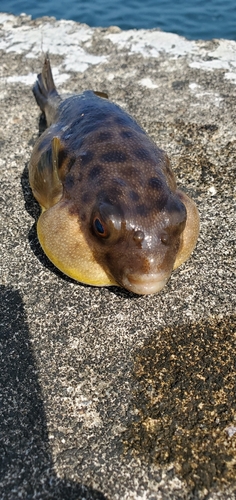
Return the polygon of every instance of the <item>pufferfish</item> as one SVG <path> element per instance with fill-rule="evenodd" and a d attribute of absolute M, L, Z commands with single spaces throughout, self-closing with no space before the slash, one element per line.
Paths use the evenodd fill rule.
<path fill-rule="evenodd" d="M 47 127 L 34 146 L 29 166 L 29 180 L 34 195 L 42 209 L 37 225 L 38 239 L 45 253 L 55 266 L 68 276 L 82 283 L 97 286 L 118 285 L 137 294 L 150 294 L 161 291 L 170 277 L 172 271 L 188 259 L 195 246 L 199 231 L 199 217 L 196 205 L 185 193 L 178 189 L 167 154 L 159 148 L 133 118 L 120 107 L 109 101 L 106 94 L 89 90 L 68 96 L 60 96 L 55 87 L 48 54 L 33 89 L 35 98 L 46 119 Z"/>

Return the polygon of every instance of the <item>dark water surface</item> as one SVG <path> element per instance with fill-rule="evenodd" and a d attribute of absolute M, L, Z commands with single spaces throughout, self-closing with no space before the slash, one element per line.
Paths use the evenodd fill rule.
<path fill-rule="evenodd" d="M 190 39 L 202 39 L 223 38 L 236 40 L 236 0 L 141 0 L 59 0 L 21 0 L 0 0 L 0 11 L 12 13 L 17 15 L 23 12 L 29 14 L 34 18 L 45 16 L 54 16 L 58 19 L 69 19 L 85 23 L 91 26 L 99 26 L 106 27 L 112 25 L 118 25 L 121 29 L 140 28 L 157 28 L 182 35 Z"/>

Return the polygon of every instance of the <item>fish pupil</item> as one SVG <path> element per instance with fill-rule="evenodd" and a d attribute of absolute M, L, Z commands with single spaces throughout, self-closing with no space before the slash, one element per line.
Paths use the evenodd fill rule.
<path fill-rule="evenodd" d="M 94 222 L 94 226 L 96 230 L 99 234 L 104 234 L 105 231 L 103 226 L 101 222 L 97 217 Z"/>

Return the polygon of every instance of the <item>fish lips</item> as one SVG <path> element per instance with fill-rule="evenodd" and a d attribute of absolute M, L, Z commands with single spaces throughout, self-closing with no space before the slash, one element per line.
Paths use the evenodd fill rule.
<path fill-rule="evenodd" d="M 137 274 L 139 273 L 128 273 L 123 276 L 122 282 L 122 286 L 133 293 L 141 295 L 145 295 L 157 293 L 161 291 L 166 284 L 171 274 L 172 273 L 167 273 L 169 274 L 158 272 L 160 273 Z"/>

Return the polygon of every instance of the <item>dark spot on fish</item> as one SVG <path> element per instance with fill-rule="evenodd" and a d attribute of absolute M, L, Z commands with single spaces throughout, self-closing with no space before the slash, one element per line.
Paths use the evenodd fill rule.
<path fill-rule="evenodd" d="M 123 138 L 128 138 L 128 139 L 133 137 L 133 133 L 131 131 L 127 130 L 123 130 L 120 132 L 120 136 Z"/>
<path fill-rule="evenodd" d="M 159 197 L 155 200 L 154 207 L 156 210 L 161 211 L 166 206 L 168 198 L 167 194 L 163 193 L 161 193 Z"/>
<path fill-rule="evenodd" d="M 128 124 L 133 122 L 133 120 L 128 116 L 116 116 L 114 119 L 115 123 L 119 125 L 127 126 Z"/>
<path fill-rule="evenodd" d="M 136 210 L 137 214 L 141 216 L 145 216 L 147 215 L 149 211 L 147 206 L 145 204 L 141 204 L 136 206 Z"/>
<path fill-rule="evenodd" d="M 114 178 L 113 177 L 112 182 L 117 184 L 123 187 L 127 186 L 126 185 L 126 183 L 123 179 L 119 178 Z"/>
<path fill-rule="evenodd" d="M 82 202 L 84 203 L 88 203 L 90 202 L 92 197 L 92 193 L 88 192 L 84 192 L 86 193 L 83 193 L 82 198 Z"/>
<path fill-rule="evenodd" d="M 97 193 L 97 197 L 98 203 L 102 203 L 111 204 L 112 206 L 112 201 L 110 197 L 109 198 L 109 193 L 106 192 L 108 191 L 106 191 L 102 189 L 103 190 L 101 190 Z"/>
<path fill-rule="evenodd" d="M 65 188 L 68 190 L 70 190 L 74 185 L 74 177 L 70 174 L 68 174 L 65 179 L 64 184 Z"/>
<path fill-rule="evenodd" d="M 94 156 L 94 153 L 91 151 L 87 151 L 85 152 L 80 154 L 81 165 L 84 166 L 91 162 Z"/>
<path fill-rule="evenodd" d="M 155 190 L 159 190 L 158 191 L 162 189 L 163 187 L 163 182 L 157 177 L 153 177 L 151 178 L 150 178 L 148 182 L 148 186 Z"/>
<path fill-rule="evenodd" d="M 135 190 L 134 192 L 133 190 L 129 192 L 130 199 L 135 202 L 139 200 L 139 195 Z"/>
<path fill-rule="evenodd" d="M 74 164 L 76 160 L 76 157 L 72 156 L 74 157 L 72 157 L 69 159 L 67 167 L 68 171 L 70 171 Z"/>
<path fill-rule="evenodd" d="M 150 152 L 146 149 L 144 148 L 140 148 L 136 150 L 134 150 L 134 154 L 138 159 L 143 160 L 150 160 L 151 158 Z"/>
<path fill-rule="evenodd" d="M 103 131 L 105 132 L 100 132 L 97 137 L 97 141 L 99 142 L 103 142 L 111 139 L 112 137 L 112 136 L 111 132 L 107 131 Z"/>
<path fill-rule="evenodd" d="M 58 169 L 62 169 L 60 168 L 62 167 L 64 163 L 66 158 L 67 158 L 68 154 L 67 150 L 64 148 L 62 149 L 60 149 L 58 153 L 57 164 L 58 162 Z"/>
<path fill-rule="evenodd" d="M 120 198 L 122 195 L 122 189 L 117 186 L 113 186 L 115 187 L 110 188 L 108 192 L 109 199 L 112 200 L 113 203 L 117 201 L 117 198 Z"/>
<path fill-rule="evenodd" d="M 171 215 L 173 224 L 181 224 L 181 223 L 186 221 L 187 213 L 185 205 L 182 202 L 178 197 L 174 198 L 170 195 L 167 206 L 168 210 L 168 211 Z"/>
<path fill-rule="evenodd" d="M 114 150 L 103 154 L 100 158 L 102 162 L 111 162 L 122 163 L 126 161 L 127 159 L 127 158 L 126 154 L 119 150 Z"/>
<path fill-rule="evenodd" d="M 102 166 L 101 165 L 97 165 L 93 167 L 90 171 L 88 175 L 88 176 L 91 180 L 96 178 L 101 175 L 102 170 Z"/>

